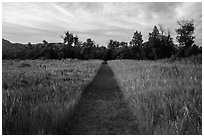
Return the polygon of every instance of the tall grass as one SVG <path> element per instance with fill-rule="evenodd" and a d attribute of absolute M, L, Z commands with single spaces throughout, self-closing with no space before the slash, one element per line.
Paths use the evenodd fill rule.
<path fill-rule="evenodd" d="M 109 64 L 114 72 L 115 75 L 126 99 L 129 103 L 130 108 L 131 108 L 138 120 L 139 129 L 142 134 L 202 134 L 202 64 L 176 62 L 172 63 L 168 63 L 164 61 L 144 61 L 122 60 L 116 60 L 114 61 L 109 61 Z"/>
<path fill-rule="evenodd" d="M 72 112 L 74 107 L 78 100 L 85 86 L 92 80 L 101 64 L 101 61 L 97 60 L 88 61 L 70 60 L 36 60 L 14 61 L 9 61 L 3 60 L 2 67 L 2 109 L 2 130 L 3 134 L 60 134 L 60 130 L 66 130 L 64 129 L 69 123 L 69 116 Z"/>

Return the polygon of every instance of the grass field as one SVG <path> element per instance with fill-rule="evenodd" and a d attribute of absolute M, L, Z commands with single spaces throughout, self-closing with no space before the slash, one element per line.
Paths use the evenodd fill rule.
<path fill-rule="evenodd" d="M 21 61 L 3 60 L 2 63 L 2 120 L 2 130 L 3 134 L 58 134 L 65 124 L 69 124 L 68 116 L 72 113 L 73 109 L 86 85 L 93 80 L 94 77 L 102 62 L 98 60 L 83 61 L 77 60 L 66 60 L 27 60 Z"/>
<path fill-rule="evenodd" d="M 142 134 L 202 134 L 202 64 L 198 64 L 191 62 L 186 63 L 181 61 L 169 62 L 164 61 L 166 60 L 158 61 L 144 61 L 122 60 L 116 60 L 114 61 L 109 61 L 108 63 L 112 69 L 114 73 L 125 98 L 129 102 L 129 106 L 134 113 L 137 118 L 138 122 L 139 129 Z"/>
<path fill-rule="evenodd" d="M 98 60 L 81 61 L 77 60 L 26 60 L 22 61 L 18 60 L 2 60 L 2 66 L 2 130 L 3 134 L 64 134 L 62 133 L 82 134 L 86 133 L 93 134 L 164 134 L 168 135 L 173 134 L 202 134 L 202 66 L 201 61 L 197 61 L 189 60 L 169 60 L 149 61 L 119 60 L 109 61 L 100 68 L 102 61 Z"/>

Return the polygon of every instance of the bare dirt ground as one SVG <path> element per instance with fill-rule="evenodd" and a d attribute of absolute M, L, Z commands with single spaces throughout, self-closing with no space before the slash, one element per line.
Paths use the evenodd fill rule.
<path fill-rule="evenodd" d="M 137 123 L 136 119 L 132 113 L 123 97 L 122 93 L 114 77 L 114 75 L 108 64 L 102 64 L 102 65 L 93 81 L 87 87 L 83 93 L 79 102 L 75 109 L 74 113 L 70 119 L 71 121 L 69 124 L 69 129 L 66 129 L 66 131 L 61 131 L 61 134 L 79 134 L 91 135 L 96 134 L 94 135 L 107 134 L 111 135 L 118 134 L 140 134 L 138 130 Z"/>

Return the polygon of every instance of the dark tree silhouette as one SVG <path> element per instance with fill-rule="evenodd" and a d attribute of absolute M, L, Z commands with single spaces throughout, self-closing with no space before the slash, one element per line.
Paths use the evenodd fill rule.
<path fill-rule="evenodd" d="M 113 49 L 114 47 L 114 42 L 111 38 L 111 40 L 109 40 L 108 44 L 107 48 L 108 46 L 108 49 Z"/>
<path fill-rule="evenodd" d="M 130 40 L 130 45 L 132 48 L 132 52 L 134 60 L 135 59 L 142 59 L 144 55 L 141 53 L 143 52 L 142 49 L 143 48 L 142 45 L 143 41 L 141 32 L 136 31 L 133 35 L 133 37 L 131 41 Z"/>
<path fill-rule="evenodd" d="M 45 40 L 43 40 L 44 45 L 47 45 L 49 43 Z"/>
<path fill-rule="evenodd" d="M 142 36 L 141 32 L 136 31 L 134 34 L 132 39 L 130 43 L 131 43 L 132 46 L 141 46 L 143 42 Z"/>
<path fill-rule="evenodd" d="M 190 22 L 189 20 L 182 20 L 177 22 L 180 27 L 177 29 L 176 30 L 177 36 L 176 38 L 179 43 L 181 46 L 185 46 L 187 48 L 191 46 L 192 46 L 192 45 L 194 42 L 195 36 L 193 35 L 194 33 L 195 27 L 192 19 Z"/>
<path fill-rule="evenodd" d="M 64 44 L 69 45 L 67 46 L 72 46 L 73 42 L 74 42 L 74 38 L 73 34 L 69 33 L 69 32 L 68 30 L 65 34 L 65 36 L 60 36 L 63 38 Z"/>
<path fill-rule="evenodd" d="M 162 25 L 159 25 L 159 29 L 155 26 L 152 33 L 149 33 L 149 40 L 148 45 L 149 47 L 145 49 L 150 51 L 148 51 L 149 55 L 148 56 L 153 59 L 159 59 L 171 57 L 175 52 L 175 45 L 173 43 L 173 39 L 170 34 L 170 32 L 165 32 L 165 30 Z"/>
<path fill-rule="evenodd" d="M 167 58 L 171 57 L 174 53 L 175 55 L 175 50 L 176 50 L 175 46 L 173 42 L 173 38 L 171 37 L 170 30 L 166 31 L 165 30 L 163 26 L 164 25 L 159 24 L 158 27 L 159 25 L 160 35 L 160 41 L 161 47 L 160 47 L 162 51 L 161 50 L 161 54 L 160 52 L 162 58 Z"/>
<path fill-rule="evenodd" d="M 194 43 L 195 36 L 193 35 L 194 33 L 195 27 L 192 19 L 191 21 L 187 20 L 183 19 L 183 20 L 177 22 L 180 27 L 177 29 L 176 30 L 177 36 L 176 38 L 180 45 L 181 46 L 177 54 L 178 57 L 187 57 L 191 55 L 191 49 L 194 49 L 192 48 L 191 48 L 193 43 Z"/>
<path fill-rule="evenodd" d="M 161 49 L 160 45 L 161 46 L 160 42 L 160 38 L 159 34 L 160 34 L 158 29 L 157 26 L 154 26 L 153 31 L 152 33 L 149 33 L 149 43 L 150 49 L 149 47 L 150 50 L 151 58 L 156 59 L 161 57 L 158 57 L 160 52 L 160 47 Z"/>
<path fill-rule="evenodd" d="M 79 42 L 79 40 L 78 36 L 76 36 L 72 39 L 74 39 L 74 46 L 77 46 Z"/>

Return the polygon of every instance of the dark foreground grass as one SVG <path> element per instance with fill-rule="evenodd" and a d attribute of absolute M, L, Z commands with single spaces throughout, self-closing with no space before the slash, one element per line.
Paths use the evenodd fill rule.
<path fill-rule="evenodd" d="M 119 84 L 122 90 L 125 97 L 129 102 L 129 106 L 134 113 L 138 121 L 139 125 L 140 134 L 202 134 L 202 64 L 194 62 L 187 62 L 189 61 L 181 62 L 178 61 L 174 62 L 156 61 L 144 61 L 122 60 L 117 60 L 108 62 L 117 78 Z"/>
<path fill-rule="evenodd" d="M 69 115 L 71 115 L 75 105 L 78 101 L 80 97 L 82 92 L 87 84 L 92 81 L 99 67 L 100 67 L 101 61 L 97 60 L 88 61 L 70 60 L 29 60 L 21 61 L 17 60 L 15 61 L 7 61 L 3 60 L 2 69 L 2 133 L 5 134 L 59 134 L 60 131 L 63 130 L 65 123 L 69 122 Z"/>
<path fill-rule="evenodd" d="M 82 95 L 78 105 L 76 107 L 72 117 L 72 123 L 66 131 L 60 133 L 66 134 L 97 135 L 107 135 L 114 134 L 112 135 L 118 134 L 116 135 L 125 134 L 140 134 L 137 121 L 135 117 L 129 108 L 127 102 L 125 101 L 121 91 L 116 81 L 112 71 L 108 65 L 104 63 L 100 69 L 99 69 L 98 73 L 94 79 L 90 84 L 85 90 Z M 69 126 L 64 126 L 67 127 Z"/>

